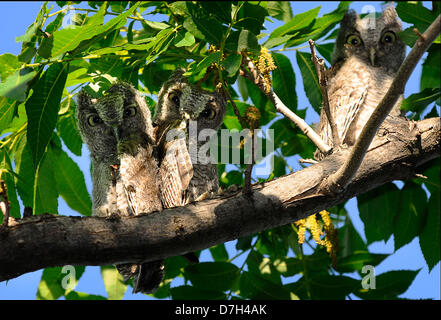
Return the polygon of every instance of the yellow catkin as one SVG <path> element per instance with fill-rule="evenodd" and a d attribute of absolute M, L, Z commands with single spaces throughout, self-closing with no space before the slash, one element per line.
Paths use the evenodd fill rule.
<path fill-rule="evenodd" d="M 298 227 L 298 232 L 297 230 L 298 238 L 298 242 L 299 244 L 303 244 L 305 241 L 306 223 L 306 219 L 301 219 L 295 222 L 295 223 Z"/>
<path fill-rule="evenodd" d="M 324 245 L 324 243 L 322 239 L 320 238 L 323 234 L 319 224 L 318 223 L 316 218 L 316 214 L 312 214 L 314 215 L 311 215 L 307 218 L 306 225 L 309 229 L 313 238 L 317 244 L 322 245 Z"/>
<path fill-rule="evenodd" d="M 331 220 L 329 213 L 325 210 L 324 210 L 320 212 L 320 214 L 323 222 L 326 235 L 325 238 L 324 242 L 326 247 L 326 249 L 330 256 L 332 260 L 333 265 L 335 266 L 336 264 L 336 255 L 338 243 L 337 233 Z"/>
<path fill-rule="evenodd" d="M 272 85 L 272 81 L 270 73 L 272 70 L 276 69 L 273 58 L 272 57 L 267 48 L 266 48 L 262 46 L 260 52 L 257 63 L 257 67 L 260 72 L 263 76 L 265 84 L 265 89 L 266 93 L 269 93 L 271 89 Z"/>

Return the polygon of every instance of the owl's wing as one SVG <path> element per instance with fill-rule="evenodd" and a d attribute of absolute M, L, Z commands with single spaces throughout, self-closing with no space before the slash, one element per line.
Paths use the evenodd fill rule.
<path fill-rule="evenodd" d="M 341 142 L 344 143 L 351 125 L 359 112 L 365 100 L 368 90 L 368 83 L 359 77 L 356 73 L 351 76 L 355 79 L 343 79 L 337 75 L 341 79 L 336 79 L 329 89 L 329 101 L 330 109 L 335 121 L 339 137 Z M 322 111 L 321 118 L 321 137 L 327 144 L 333 146 L 332 135 L 330 125 L 326 118 L 324 111 Z"/>
<path fill-rule="evenodd" d="M 159 173 L 161 186 L 160 187 L 161 198 L 164 208 L 168 208 L 185 205 L 186 204 L 184 195 L 193 176 L 193 167 L 189 153 L 186 144 L 185 139 L 181 138 L 167 143 L 165 155 L 161 163 Z"/>

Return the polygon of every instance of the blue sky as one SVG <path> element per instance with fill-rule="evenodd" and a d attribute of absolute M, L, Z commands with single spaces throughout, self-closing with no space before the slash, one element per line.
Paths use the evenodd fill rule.
<path fill-rule="evenodd" d="M 440 299 L 440 263 L 429 273 L 419 246 L 418 239 L 414 239 L 411 243 L 403 247 L 381 263 L 375 270 L 377 275 L 387 271 L 396 270 L 420 270 L 412 285 L 401 297 L 415 299 L 433 298 Z M 0 54 L 7 53 L 18 54 L 21 49 L 21 44 L 15 42 L 15 38 L 25 33 L 26 29 L 35 18 L 43 2 L 8 2 L 0 1 L 0 8 Z M 35 299 L 37 289 L 42 271 L 40 270 L 0 284 L 0 300 L 7 299 Z M 103 282 L 100 274 L 99 267 L 87 267 L 75 290 L 82 292 L 107 296 Z M 293 2 L 291 6 L 294 14 L 301 13 L 321 5 L 320 16 L 337 8 L 338 2 Z M 304 93 L 301 75 L 295 60 L 295 51 L 285 51 L 284 54 L 290 59 L 296 73 L 296 90 L 298 97 L 298 105 L 300 109 L 310 105 Z M 69 152 L 69 154 L 78 164 L 85 175 L 87 187 L 91 192 L 91 180 L 89 174 L 89 163 L 87 147 L 83 146 L 83 157 L 77 157 Z M 351 199 L 346 206 L 355 227 L 364 238 L 363 226 L 358 213 L 356 199 Z M 413 93 L 419 92 L 419 81 L 421 73 L 421 62 L 406 85 L 405 98 Z M 369 248 L 372 253 L 392 253 L 394 249 L 393 236 L 387 243 L 381 242 L 375 242 Z M 351 4 L 351 8 L 360 13 L 364 5 L 373 5 L 377 11 L 381 11 L 381 2 L 358 2 Z M 59 198 L 59 212 L 65 215 L 77 215 Z M 307 123 L 318 122 L 320 117 L 309 107 L 306 118 Z M 149 299 L 150 297 L 140 294 L 132 295 L 128 289 L 124 299 Z M 274 19 L 274 23 L 265 22 L 268 34 L 282 23 Z M 288 160 L 290 165 L 295 171 L 301 169 L 297 157 L 293 157 Z M 201 261 L 212 261 L 211 256 L 208 250 L 204 250 L 201 256 Z M 227 243 L 227 248 L 230 252 L 234 252 L 234 241 Z M 182 280 L 178 279 L 173 282 L 173 286 L 182 284 Z M 54 5 L 53 13 L 58 7 L 53 1 L 48 5 Z M 403 183 L 398 182 L 397 186 L 401 187 Z M 78 7 L 85 7 L 80 4 Z"/>

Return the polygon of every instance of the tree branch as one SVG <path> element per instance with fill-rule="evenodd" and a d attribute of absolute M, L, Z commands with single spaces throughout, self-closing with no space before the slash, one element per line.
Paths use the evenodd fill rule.
<path fill-rule="evenodd" d="M 342 165 L 348 155 L 348 150 L 343 150 L 331 155 L 315 165 L 266 183 L 252 185 L 253 192 L 247 197 L 240 192 L 235 194 L 216 198 L 136 217 L 105 218 L 91 217 L 75 217 L 48 215 L 35 216 L 18 220 L 14 224 L 0 230 L 0 281 L 4 281 L 41 268 L 68 265 L 103 265 L 156 260 L 206 248 L 264 230 L 287 224 L 345 201 L 390 181 L 412 178 L 423 164 L 440 156 L 441 146 L 440 118 L 432 118 L 416 122 L 413 129 L 405 119 L 378 135 L 373 143 L 374 147 L 366 155 L 366 159 L 343 193 L 332 195 L 325 195 L 319 191 L 322 180 Z"/>
<path fill-rule="evenodd" d="M 340 146 L 340 140 L 336 124 L 332 114 L 330 110 L 328 95 L 327 86 L 327 77 L 324 64 L 324 60 L 322 59 L 319 60 L 316 55 L 314 45 L 314 41 L 310 38 L 309 42 L 311 53 L 311 58 L 314 64 L 318 78 L 322 97 L 322 107 L 325 112 L 329 125 L 330 123 L 331 132 L 333 139 L 333 146 Z"/>
<path fill-rule="evenodd" d="M 404 92 L 405 86 L 411 74 L 424 53 L 440 33 L 440 25 L 441 15 L 439 15 L 423 34 L 418 39 L 407 57 L 399 69 L 388 91 L 374 111 L 361 132 L 348 158 L 342 166 L 333 174 L 323 182 L 322 189 L 324 193 L 330 193 L 341 192 L 348 184 L 359 168 L 368 149 L 379 127 L 390 112 L 398 99 Z"/>
<path fill-rule="evenodd" d="M 243 63 L 240 70 L 240 75 L 245 77 L 257 85 L 260 91 L 266 95 L 273 104 L 277 112 L 282 114 L 300 128 L 305 135 L 313 142 L 322 153 L 327 153 L 332 149 L 327 145 L 325 144 L 321 138 L 303 119 L 298 116 L 288 108 L 271 89 L 268 93 L 265 89 L 265 84 L 257 69 L 249 58 L 245 55 L 243 55 Z M 245 64 L 249 70 L 249 71 L 245 68 Z"/>

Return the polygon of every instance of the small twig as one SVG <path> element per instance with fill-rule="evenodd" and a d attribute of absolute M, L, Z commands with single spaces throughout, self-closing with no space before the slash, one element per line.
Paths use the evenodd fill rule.
<path fill-rule="evenodd" d="M 399 69 L 387 92 L 372 114 L 362 130 L 355 144 L 352 148 L 348 157 L 342 166 L 323 183 L 321 188 L 323 192 L 333 193 L 340 192 L 345 189 L 352 179 L 360 166 L 369 147 L 379 127 L 390 112 L 398 99 L 403 93 L 407 82 L 414 69 L 424 53 L 440 33 L 441 19 L 441 15 L 439 15 L 423 34 L 418 39 L 412 49 Z"/>
<path fill-rule="evenodd" d="M 257 85 L 260 91 L 265 94 L 268 98 L 273 104 L 277 112 L 282 114 L 300 128 L 305 135 L 315 144 L 322 153 L 327 153 L 332 149 L 327 145 L 326 145 L 320 137 L 303 119 L 298 116 L 288 108 L 272 90 L 268 92 L 265 91 L 265 83 L 250 59 L 244 54 L 243 57 L 243 62 L 240 69 L 239 74 L 244 77 L 245 77 Z"/>
<path fill-rule="evenodd" d="M 8 200 L 7 189 L 6 185 L 4 181 L 5 180 L 0 180 L 0 196 L 3 197 L 3 201 L 0 201 L 0 207 L 3 213 L 3 218 L 2 227 L 7 227 L 10 215 L 10 204 Z"/>
<path fill-rule="evenodd" d="M 313 159 L 301 159 L 303 158 L 299 159 L 299 163 L 314 164 L 318 163 L 319 162 Z"/>
<path fill-rule="evenodd" d="M 336 146 L 340 145 L 340 139 L 338 133 L 337 127 L 330 109 L 328 94 L 327 87 L 327 77 L 324 62 L 325 60 L 317 58 L 315 50 L 315 45 L 314 41 L 310 38 L 309 42 L 311 53 L 311 58 L 315 66 L 317 74 L 319 80 L 319 84 L 322 96 L 322 107 L 325 112 L 329 125 L 330 123 L 331 132 L 333 139 L 333 145 Z"/>
<path fill-rule="evenodd" d="M 428 179 L 428 177 L 423 175 L 424 174 L 420 174 L 416 173 L 415 176 L 416 177 L 424 179 Z"/>
<path fill-rule="evenodd" d="M 311 39 L 308 40 L 309 44 L 311 53 L 311 59 L 314 64 L 318 78 L 319 80 L 320 78 L 320 70 L 319 66 L 318 61 L 315 50 L 315 44 L 313 40 Z"/>
<path fill-rule="evenodd" d="M 418 29 L 416 28 L 414 28 L 413 31 L 422 41 L 425 41 L 426 39 L 424 35 L 420 33 Z"/>
<path fill-rule="evenodd" d="M 237 106 L 229 93 L 227 87 L 223 82 L 222 84 L 222 89 L 225 94 L 225 95 L 230 102 L 233 108 L 233 111 L 238 119 L 243 128 L 245 123 L 245 122 L 238 109 Z"/>

